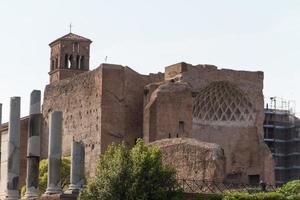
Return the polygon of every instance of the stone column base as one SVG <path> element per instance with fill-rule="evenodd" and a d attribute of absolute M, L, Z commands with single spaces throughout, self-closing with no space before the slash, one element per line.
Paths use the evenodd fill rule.
<path fill-rule="evenodd" d="M 44 195 L 48 195 L 61 194 L 63 193 L 62 189 L 59 187 L 48 187 L 45 193 L 44 194 Z"/>
<path fill-rule="evenodd" d="M 24 197 L 21 198 L 23 199 L 28 199 L 35 198 L 39 196 L 39 190 L 37 188 L 31 187 L 32 188 L 27 188 L 27 190 L 24 196 Z"/>
<path fill-rule="evenodd" d="M 41 197 L 33 199 L 36 200 L 77 200 L 78 195 L 70 194 L 63 194 L 47 195 L 45 194 Z"/>

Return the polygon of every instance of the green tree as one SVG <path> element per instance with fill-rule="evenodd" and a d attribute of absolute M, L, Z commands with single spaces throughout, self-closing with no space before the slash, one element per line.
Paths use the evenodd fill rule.
<path fill-rule="evenodd" d="M 124 144 L 114 144 L 110 145 L 105 153 L 97 160 L 95 176 L 84 189 L 80 192 L 80 199 L 84 200 L 88 199 L 93 200 L 99 199 L 104 200 L 162 200 L 180 199 L 181 193 L 178 189 L 178 185 L 176 179 L 176 170 L 170 166 L 163 164 L 161 151 L 156 147 L 145 146 L 142 140 L 140 138 L 134 147 L 130 151 Z"/>

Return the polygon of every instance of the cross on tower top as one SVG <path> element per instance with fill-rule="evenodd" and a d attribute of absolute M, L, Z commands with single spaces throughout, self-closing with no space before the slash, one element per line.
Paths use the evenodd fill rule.
<path fill-rule="evenodd" d="M 69 25 L 70 34 L 72 31 L 72 27 L 73 27 L 71 22 Z"/>

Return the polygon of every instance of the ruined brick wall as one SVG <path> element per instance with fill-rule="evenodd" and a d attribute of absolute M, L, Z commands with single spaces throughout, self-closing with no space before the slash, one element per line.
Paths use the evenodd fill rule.
<path fill-rule="evenodd" d="M 114 142 L 118 142 L 125 141 L 130 146 L 134 145 L 137 138 L 143 138 L 143 104 L 144 86 L 152 81 L 159 81 L 163 80 L 163 74 L 152 74 L 148 76 L 139 74 L 128 67 L 124 67 L 119 65 L 114 65 L 102 64 L 103 76 L 103 85 L 102 106 L 102 131 L 101 129 L 102 137 L 102 152 L 104 152 L 108 145 Z"/>
<path fill-rule="evenodd" d="M 75 69 L 58 69 L 60 70 L 56 70 L 52 73 L 51 71 L 50 81 L 51 83 L 54 82 L 65 79 L 71 77 L 75 76 L 84 72 L 86 71 Z"/>
<path fill-rule="evenodd" d="M 263 132 L 263 123 L 264 117 L 262 88 L 263 89 L 263 72 L 252 72 L 228 70 L 219 70 L 215 67 L 210 65 L 202 65 L 194 66 L 184 63 L 180 63 L 166 68 L 166 78 L 171 79 L 173 77 L 190 85 L 192 90 L 194 99 L 193 114 L 193 123 L 192 136 L 203 141 L 220 144 L 225 151 L 226 161 L 226 168 L 228 179 L 234 179 L 233 181 L 249 182 L 250 178 L 257 175 L 262 179 L 269 183 L 274 183 L 274 173 L 266 169 L 273 169 L 272 159 L 270 159 L 270 153 L 266 148 L 262 140 Z"/>
<path fill-rule="evenodd" d="M 23 117 L 25 118 L 21 118 L 20 125 L 21 130 L 20 141 L 20 187 L 24 186 L 26 182 L 27 158 L 27 142 L 28 134 L 29 118 L 27 117 Z M 4 123 L 6 124 L 2 124 L 2 132 L 1 130 L 2 136 L 1 156 L 1 177 L 4 178 L 6 177 L 6 172 L 4 172 L 4 170 L 7 166 L 7 158 L 8 130 L 8 123 Z M 4 188 L 0 187 L 0 191 L 4 191 L 2 189 Z M 3 186 L 3 184 L 0 185 Z"/>
<path fill-rule="evenodd" d="M 192 94 L 189 85 L 185 83 L 177 82 L 171 82 L 161 83 L 160 85 L 156 84 L 150 84 L 145 87 L 144 108 L 144 125 L 143 130 L 144 136 L 144 140 L 146 143 L 151 142 L 158 140 L 167 138 L 186 137 L 190 137 L 192 126 Z"/>
<path fill-rule="evenodd" d="M 148 145 L 159 147 L 161 149 L 163 157 L 163 162 L 171 165 L 175 167 L 177 173 L 176 175 L 178 179 L 191 180 L 201 180 L 220 182 L 224 182 L 225 168 L 225 158 L 223 149 L 219 145 L 210 143 L 202 142 L 198 140 L 190 138 L 173 138 L 171 139 L 164 139 L 152 142 Z"/>
<path fill-rule="evenodd" d="M 163 78 L 163 74 L 154 74 L 147 76 L 139 74 L 128 67 L 124 67 L 119 65 L 103 64 L 100 67 L 92 71 L 81 74 L 72 78 L 66 79 L 46 86 L 44 95 L 43 112 L 44 120 L 42 144 L 43 148 L 43 156 L 47 157 L 48 131 L 48 116 L 51 111 L 58 110 L 63 111 L 63 155 L 70 155 L 70 147 L 73 135 L 76 140 L 82 140 L 86 145 L 86 172 L 93 172 L 95 162 L 90 162 L 96 160 L 99 154 L 104 152 L 109 144 L 113 142 L 117 142 L 125 141 L 129 146 L 133 145 L 138 137 L 142 137 L 143 115 L 143 96 L 144 86 L 151 81 L 161 81 Z"/>
<path fill-rule="evenodd" d="M 274 183 L 274 163 L 270 152 L 267 148 L 263 141 L 263 123 L 264 119 L 263 100 L 263 72 L 257 72 L 237 71 L 224 69 L 220 70 L 215 66 L 211 65 L 199 65 L 195 66 L 185 63 L 178 63 L 165 68 L 165 83 L 156 83 L 148 85 L 146 88 L 150 96 L 145 98 L 144 119 L 144 140 L 147 142 L 169 137 L 166 133 L 167 129 L 171 131 L 177 129 L 178 125 L 171 122 L 179 120 L 178 116 L 183 116 L 191 125 L 190 131 L 187 135 L 202 141 L 219 144 L 225 150 L 227 180 L 247 183 L 261 179 L 270 184 Z M 169 83 L 178 84 L 185 84 L 189 86 L 190 94 L 183 95 L 179 91 L 173 92 L 170 86 L 165 94 L 158 91 L 160 87 Z M 188 104 L 192 104 L 192 111 L 188 113 L 189 108 Z M 191 103 L 187 100 L 191 97 Z"/>
<path fill-rule="evenodd" d="M 44 92 L 44 98 L 42 110 L 44 120 L 42 138 L 41 136 L 42 152 L 42 157 L 46 159 L 48 150 L 48 120 L 49 114 L 53 111 L 63 111 L 63 156 L 70 156 L 70 150 L 73 136 L 75 140 L 82 140 L 86 146 L 85 150 L 86 152 L 86 165 L 87 173 L 89 173 L 94 166 L 94 162 L 90 162 L 96 159 L 100 152 L 101 138 L 101 117 L 102 73 L 99 68 L 96 70 L 84 73 L 69 79 L 67 79 L 47 85 Z"/>

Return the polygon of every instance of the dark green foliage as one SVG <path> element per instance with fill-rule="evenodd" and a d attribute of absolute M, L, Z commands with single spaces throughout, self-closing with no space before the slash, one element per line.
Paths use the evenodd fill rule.
<path fill-rule="evenodd" d="M 300 195 L 290 195 L 292 196 L 288 196 L 287 199 L 288 200 L 300 200 Z"/>
<path fill-rule="evenodd" d="M 224 196 L 223 194 L 198 194 L 197 196 L 197 200 L 222 200 Z"/>
<path fill-rule="evenodd" d="M 222 200 L 220 199 L 227 200 L 300 200 L 300 180 L 296 180 L 288 183 L 279 188 L 278 188 L 276 192 L 256 193 L 250 194 L 237 192 L 227 193 L 222 196 L 223 195 L 214 194 L 211 196 L 199 195 L 198 198 L 200 200 L 204 199 L 213 200 Z"/>
<path fill-rule="evenodd" d="M 114 144 L 109 146 L 105 154 L 101 155 L 97 163 L 96 172 L 95 176 L 84 189 L 80 192 L 80 199 L 84 200 L 88 199 L 93 200 L 99 199 L 104 200 L 170 200 L 181 199 L 181 192 L 177 189 L 178 187 L 176 179 L 176 173 L 175 169 L 162 163 L 162 154 L 158 147 L 146 147 L 140 138 L 134 147 L 130 150 L 123 144 Z"/>
<path fill-rule="evenodd" d="M 285 196 L 279 193 L 274 192 L 270 192 L 268 193 L 259 193 L 252 195 L 258 200 L 285 200 L 286 198 Z"/>
<path fill-rule="evenodd" d="M 294 180 L 296 181 L 292 181 L 287 183 L 278 189 L 277 192 L 281 193 L 287 196 L 290 195 L 296 195 L 300 193 L 300 180 Z"/>
<path fill-rule="evenodd" d="M 283 195 L 279 193 L 274 192 L 266 193 L 262 193 L 250 194 L 235 192 L 237 193 L 229 193 L 225 195 L 224 200 L 286 200 L 286 197 Z"/>
<path fill-rule="evenodd" d="M 261 193 L 251 194 L 236 192 L 232 192 L 234 193 L 220 194 L 198 194 L 197 196 L 197 200 L 300 200 L 300 196 L 298 195 L 296 195 L 286 196 L 280 193 L 276 192 Z"/>

